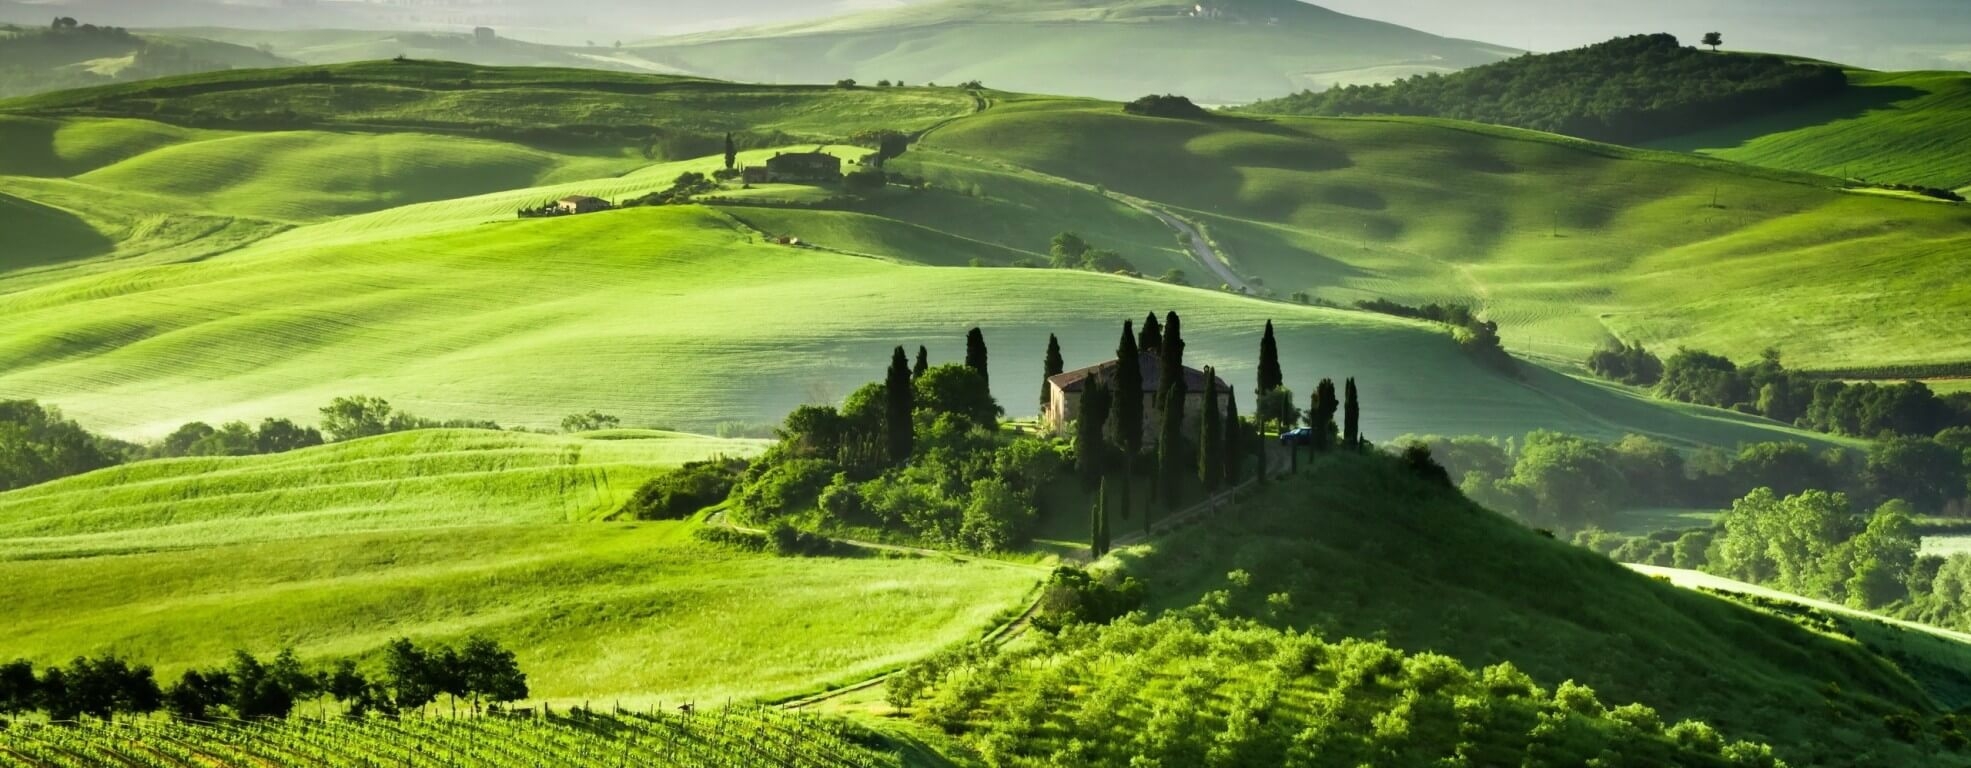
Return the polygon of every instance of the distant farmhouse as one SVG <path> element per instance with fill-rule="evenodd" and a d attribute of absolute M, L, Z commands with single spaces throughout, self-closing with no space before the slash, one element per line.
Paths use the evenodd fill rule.
<path fill-rule="evenodd" d="M 1112 359 L 1096 365 L 1061 373 L 1047 379 L 1048 389 L 1048 404 L 1042 416 L 1044 426 L 1053 434 L 1063 436 L 1069 433 L 1070 425 L 1079 418 L 1080 394 L 1088 381 L 1095 380 L 1113 387 L 1119 362 Z M 1162 375 L 1162 364 L 1158 356 L 1151 352 L 1139 356 L 1142 387 L 1144 445 L 1156 445 L 1159 436 L 1162 413 L 1154 404 L 1157 387 Z M 1194 434 L 1202 414 L 1206 378 L 1204 372 L 1185 366 L 1182 370 L 1186 391 L 1183 430 Z M 1223 417 L 1230 403 L 1225 394 L 1232 391 L 1222 378 L 1217 378 L 1218 406 Z"/>
<path fill-rule="evenodd" d="M 779 153 L 766 161 L 766 180 L 772 182 L 833 182 L 842 179 L 842 162 L 840 158 L 824 152 Z"/>
<path fill-rule="evenodd" d="M 563 214 L 577 214 L 608 210 L 612 207 L 609 202 L 595 197 L 579 195 L 573 195 L 560 199 L 555 206 Z"/>

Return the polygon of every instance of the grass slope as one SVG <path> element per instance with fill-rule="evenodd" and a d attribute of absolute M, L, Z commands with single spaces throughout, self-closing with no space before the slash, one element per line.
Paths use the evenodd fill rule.
<path fill-rule="evenodd" d="M 0 98 L 175 74 L 193 73 L 237 68 L 282 66 L 295 62 L 248 46 L 179 34 L 127 34 L 95 31 L 51 33 L 43 20 L 40 27 L 21 27 L 0 23 Z"/>
<path fill-rule="evenodd" d="M 129 269 L 19 291 L 0 297 L 0 311 L 24 329 L 0 341 L 0 396 L 45 398 L 90 425 L 129 435 L 155 435 L 195 418 L 213 422 L 284 414 L 305 419 L 334 396 L 370 392 L 430 418 L 491 418 L 510 424 L 551 426 L 572 409 L 599 408 L 631 422 L 703 427 L 725 420 L 775 421 L 799 403 L 835 400 L 879 374 L 892 346 L 928 344 L 934 361 L 957 359 L 966 329 L 981 326 L 992 346 L 997 396 L 1012 415 L 1034 412 L 1046 336 L 1056 332 L 1071 365 L 1109 358 L 1122 320 L 1173 308 L 1187 317 L 1188 362 L 1213 365 L 1248 392 L 1262 322 L 1277 322 L 1289 382 L 1304 392 L 1318 376 L 1358 376 L 1368 403 L 1367 433 L 1519 434 L 1540 427 L 1607 436 L 1642 430 L 1687 443 L 1729 444 L 1793 433 L 1746 419 L 1659 406 L 1630 394 L 1533 368 L 1521 383 L 1475 365 L 1440 328 L 1363 313 L 1269 304 L 1221 293 L 1080 272 L 932 268 L 768 244 L 724 214 L 698 207 L 633 209 L 558 219 L 485 223 L 412 237 L 309 236 L 311 227 L 198 264 Z"/>
<path fill-rule="evenodd" d="M 1939 711 L 1937 701 L 1903 669 L 1848 638 L 1817 634 L 1791 623 L 1642 576 L 1591 552 L 1540 536 L 1454 494 L 1425 485 L 1391 459 L 1331 456 L 1303 466 L 1299 477 L 1272 486 L 1234 510 L 1154 544 L 1121 552 L 1123 566 L 1149 581 L 1149 592 L 1161 607 L 1188 606 L 1202 599 L 1283 628 L 1314 630 L 1325 637 L 1378 637 L 1403 650 L 1442 652 L 1472 665 L 1510 661 L 1548 687 L 1570 678 L 1591 685 L 1607 703 L 1638 701 L 1660 710 L 1667 721 L 1688 717 L 1709 721 L 1730 737 L 1767 741 L 1794 765 L 1963 764 L 1962 755 L 1935 752 L 1931 742 L 1912 748 L 1887 736 L 1881 715 L 1906 709 L 1921 716 Z M 1245 570 L 1249 583 L 1227 582 L 1226 571 Z"/>
<path fill-rule="evenodd" d="M 1746 358 L 1775 345 L 1799 368 L 1971 360 L 1971 328 L 1954 309 L 1971 300 L 1959 279 L 1958 243 L 1971 233 L 1971 223 L 1953 206 L 1838 191 L 1828 179 L 1670 154 L 1612 147 L 1536 133 L 1423 120 L 1238 118 L 1192 121 L 1127 116 L 1116 105 L 1065 99 L 1010 100 L 934 132 L 926 142 L 943 151 L 998 160 L 1163 203 L 1203 223 L 1240 269 L 1281 294 L 1303 289 L 1337 302 L 1378 295 L 1409 301 L 1462 301 L 1483 307 L 1516 348 L 1576 361 L 1611 335 L 1660 347 L 1687 344 Z"/>
<path fill-rule="evenodd" d="M 1179 92 L 1206 103 L 1233 103 L 1339 83 L 1383 81 L 1411 74 L 1442 72 L 1498 60 L 1513 52 L 1495 46 L 1438 37 L 1410 29 L 1341 14 L 1291 0 L 1233 0 L 1209 4 L 1211 17 L 1193 17 L 1190 4 L 1145 0 L 943 0 L 813 22 L 700 34 L 632 46 L 641 57 L 710 76 L 760 82 L 814 82 L 849 76 L 865 82 L 900 78 L 908 83 L 979 81 L 1001 89 L 1130 99 L 1151 92 Z"/>
<path fill-rule="evenodd" d="M 0 603 L 10 622 L 0 653 L 54 664 L 80 653 L 114 652 L 157 663 L 162 673 L 221 661 L 237 646 L 265 651 L 290 643 L 305 655 L 364 653 L 395 636 L 443 639 L 486 633 L 517 649 L 538 698 L 641 704 L 795 693 L 878 671 L 984 630 L 995 614 L 1012 609 L 1037 576 L 1029 569 L 909 558 L 791 559 L 736 553 L 696 542 L 684 522 L 622 524 L 579 522 L 613 510 L 616 501 L 659 468 L 719 451 L 745 452 L 756 445 L 660 433 L 620 432 L 571 437 L 438 430 L 402 434 L 266 457 L 164 461 L 114 469 L 0 496 L 0 575 L 10 586 Z"/>
<path fill-rule="evenodd" d="M 1850 86 L 1843 98 L 1659 143 L 1664 148 L 1690 151 L 1753 164 L 1884 183 L 1914 184 L 1947 189 L 1971 188 L 1971 161 L 1962 150 L 1971 133 L 1971 74 L 1960 72 L 1880 72 L 1853 69 L 1848 72 Z"/>

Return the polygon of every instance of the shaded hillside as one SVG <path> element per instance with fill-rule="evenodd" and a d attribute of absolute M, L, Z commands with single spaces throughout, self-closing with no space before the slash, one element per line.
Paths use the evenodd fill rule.
<path fill-rule="evenodd" d="M 693 73 L 736 80 L 795 83 L 853 78 L 866 83 L 899 79 L 907 83 L 980 81 L 996 89 L 1120 98 L 1177 91 L 1203 103 L 1243 102 L 1298 88 L 1387 80 L 1415 73 L 1448 71 L 1498 60 L 1511 52 L 1497 46 L 1442 38 L 1406 28 L 1340 14 L 1293 0 L 1216 0 L 1199 4 L 1146 0 L 939 0 L 898 8 L 817 21 L 655 40 L 633 47 L 639 56 Z"/>
<path fill-rule="evenodd" d="M 1243 109 L 1257 113 L 1334 116 L 1381 115 L 1441 117 L 1537 130 L 1602 141 L 1631 143 L 1677 135 L 1776 112 L 1838 95 L 1846 85 L 1840 68 L 1760 55 L 1718 55 L 1680 46 L 1674 35 L 1636 35 L 1561 53 L 1530 55 L 1443 76 L 1412 77 L 1391 84 L 1343 87 L 1257 102 Z"/>
<path fill-rule="evenodd" d="M 123 28 L 81 23 L 71 26 L 58 21 L 57 25 L 33 27 L 0 25 L 0 98 L 150 78 L 240 68 L 281 66 L 293 62 L 257 48 L 180 35 L 133 33 Z"/>

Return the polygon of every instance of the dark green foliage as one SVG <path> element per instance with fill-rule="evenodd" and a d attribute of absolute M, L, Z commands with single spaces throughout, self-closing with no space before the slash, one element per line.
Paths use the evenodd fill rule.
<path fill-rule="evenodd" d="M 839 470 L 839 466 L 833 462 L 819 459 L 793 459 L 770 463 L 765 470 L 749 480 L 742 488 L 738 499 L 748 518 L 755 521 L 769 521 L 777 517 L 797 512 L 815 504 L 821 491 Z"/>
<path fill-rule="evenodd" d="M 731 132 L 726 132 L 724 139 L 724 168 L 728 170 L 735 170 L 738 150 Z"/>
<path fill-rule="evenodd" d="M 1156 488 L 1164 505 L 1173 510 L 1177 508 L 1182 479 L 1186 474 L 1189 445 L 1184 433 L 1185 408 L 1188 392 L 1183 377 L 1178 377 L 1166 393 L 1162 408 L 1158 443 Z M 1145 531 L 1149 530 L 1151 520 L 1145 515 Z M 1166 347 L 1170 343 L 1166 335 Z"/>
<path fill-rule="evenodd" d="M 1225 476 L 1224 437 L 1218 400 L 1217 380 L 1214 368 L 1209 366 L 1204 369 L 1206 384 L 1202 399 L 1197 445 L 1197 476 L 1207 493 L 1216 492 L 1221 486 Z"/>
<path fill-rule="evenodd" d="M 1223 483 L 1234 486 L 1243 481 L 1243 469 L 1253 439 L 1245 422 L 1241 419 L 1236 401 L 1236 393 L 1228 388 L 1226 395 L 1226 406 L 1219 451 L 1222 461 L 1220 471 Z"/>
<path fill-rule="evenodd" d="M 926 347 L 920 345 L 912 369 L 912 378 L 913 382 L 923 376 L 929 370 L 928 352 Z"/>
<path fill-rule="evenodd" d="M 1175 95 L 1153 95 L 1141 97 L 1125 104 L 1124 111 L 1129 114 L 1143 116 L 1182 119 L 1201 119 L 1209 117 L 1209 113 L 1197 106 L 1186 97 Z"/>
<path fill-rule="evenodd" d="M 1662 380 L 1664 366 L 1662 360 L 1639 344 L 1625 344 L 1614 340 L 1608 345 L 1592 353 L 1586 362 L 1589 370 L 1602 378 L 1637 386 L 1655 386 Z"/>
<path fill-rule="evenodd" d="M 32 663 L 24 659 L 18 659 L 0 665 L 0 716 L 14 715 L 34 710 L 38 704 L 38 684 Z"/>
<path fill-rule="evenodd" d="M 1406 468 L 1429 481 L 1447 487 L 1455 487 L 1448 471 L 1433 458 L 1430 447 L 1423 443 L 1410 443 L 1404 449 L 1400 457 Z"/>
<path fill-rule="evenodd" d="M 1349 450 L 1357 450 L 1361 449 L 1360 416 L 1360 407 L 1355 380 L 1351 377 L 1345 381 L 1344 425 L 1343 430 L 1343 446 Z"/>
<path fill-rule="evenodd" d="M 1055 569 L 1042 589 L 1040 608 L 1033 620 L 1034 627 L 1049 633 L 1057 633 L 1069 626 L 1081 624 L 1106 624 L 1142 607 L 1145 597 L 1143 584 L 1134 578 L 1112 571 L 1094 575 L 1083 569 L 1063 566 Z"/>
<path fill-rule="evenodd" d="M 1050 265 L 1057 269 L 1077 269 L 1109 274 L 1119 273 L 1135 275 L 1137 271 L 1131 263 L 1115 251 L 1095 248 L 1074 233 L 1065 232 L 1055 236 L 1050 245 Z"/>
<path fill-rule="evenodd" d="M 1092 559 L 1099 559 L 1106 554 L 1107 497 L 1108 499 L 1107 478 L 1103 477 L 1099 482 L 1096 494 L 1090 508 L 1090 554 Z"/>
<path fill-rule="evenodd" d="M 748 463 L 738 459 L 713 459 L 687 463 L 678 469 L 652 478 L 637 489 L 618 512 L 619 516 L 643 520 L 673 520 L 687 518 L 701 510 L 725 500 L 742 477 Z"/>
<path fill-rule="evenodd" d="M 1324 378 L 1318 383 L 1311 407 L 1307 414 L 1308 426 L 1314 431 L 1316 448 L 1320 450 L 1333 449 L 1338 429 L 1336 418 L 1340 405 L 1334 382 L 1330 379 Z"/>
<path fill-rule="evenodd" d="M 914 376 L 901 345 L 894 349 L 884 386 L 885 447 L 890 465 L 898 465 L 907 461 L 913 451 L 914 415 L 916 406 Z"/>
<path fill-rule="evenodd" d="M 1356 301 L 1356 308 L 1379 313 L 1446 324 L 1457 330 L 1456 337 L 1461 348 L 1482 362 L 1508 374 L 1516 374 L 1518 364 L 1503 347 L 1496 323 L 1482 319 L 1468 306 L 1460 304 L 1439 305 L 1434 303 L 1413 307 L 1383 299 Z"/>
<path fill-rule="evenodd" d="M 1160 324 L 1154 312 L 1149 312 L 1146 316 L 1141 327 L 1138 332 L 1138 348 L 1142 350 L 1161 350 L 1163 346 L 1163 335 Z"/>
<path fill-rule="evenodd" d="M 58 409 L 44 407 L 33 401 L 16 400 L 0 402 L 0 492 L 111 466 L 119 462 L 114 444 L 89 432 L 73 421 L 64 418 Z"/>
<path fill-rule="evenodd" d="M 1283 114 L 1332 115 L 1386 114 L 1442 117 L 1520 127 L 1610 142 L 1633 143 L 1674 136 L 1797 107 L 1838 94 L 1846 87 L 1846 77 L 1838 67 L 1799 63 L 1775 56 L 1757 55 L 1714 56 L 1681 46 L 1673 35 L 1657 34 L 1626 37 L 1579 49 L 1550 54 L 1524 56 L 1447 75 L 1421 75 L 1378 86 L 1347 86 L 1316 94 L 1310 91 L 1250 105 L 1252 111 Z"/>
<path fill-rule="evenodd" d="M 623 207 L 678 205 L 689 204 L 694 196 L 719 190 L 719 182 L 698 172 L 692 171 L 680 174 L 667 189 L 650 193 L 623 203 Z"/>
<path fill-rule="evenodd" d="M 1060 348 L 1058 340 L 1055 335 L 1050 333 L 1047 347 L 1043 361 L 1043 376 L 1039 400 L 1040 406 L 1044 411 L 1051 398 L 1051 389 L 1047 380 L 1063 372 L 1065 364 Z"/>
<path fill-rule="evenodd" d="M 1723 44 L 1722 32 L 1706 32 L 1702 37 L 1701 44 L 1710 47 L 1715 53 Z"/>
<path fill-rule="evenodd" d="M 1000 409 L 991 395 L 987 381 L 979 368 L 968 365 L 947 365 L 934 366 L 915 382 L 915 408 L 920 419 L 951 415 L 964 419 L 973 425 L 989 430 L 996 430 Z"/>
<path fill-rule="evenodd" d="M 800 529 L 784 521 L 774 521 L 763 533 L 716 526 L 702 526 L 693 531 L 694 537 L 706 542 L 747 552 L 770 553 L 785 557 L 811 557 L 844 556 L 850 553 L 851 549 L 824 536 Z"/>
<path fill-rule="evenodd" d="M 968 331 L 966 339 L 966 349 L 965 366 L 977 372 L 980 378 L 989 386 L 990 379 L 989 372 L 989 352 L 981 329 L 974 327 Z"/>
<path fill-rule="evenodd" d="M 1105 476 L 1111 463 L 1111 447 L 1104 434 L 1106 425 L 1113 405 L 1113 397 L 1109 388 L 1094 376 L 1084 382 L 1078 405 L 1079 416 L 1076 421 L 1076 459 L 1079 472 L 1086 482 L 1092 483 Z"/>
<path fill-rule="evenodd" d="M 856 132 L 849 137 L 849 144 L 872 148 L 877 150 L 867 161 L 880 168 L 884 166 L 888 160 L 901 156 L 908 150 L 911 140 L 908 134 L 892 129 L 870 129 Z"/>
<path fill-rule="evenodd" d="M 1272 320 L 1267 320 L 1261 341 L 1259 361 L 1257 373 L 1257 392 L 1263 395 L 1284 385 L 1284 379 L 1279 360 L 1277 344 Z"/>
<path fill-rule="evenodd" d="M 1283 386 L 1261 393 L 1255 407 L 1255 420 L 1271 420 L 1278 430 L 1283 432 L 1292 428 L 1301 422 L 1303 414 L 1296 401 L 1296 394 L 1290 389 Z"/>
<path fill-rule="evenodd" d="M 1182 337 L 1181 318 L 1175 311 L 1167 312 L 1162 328 L 1162 345 L 1158 350 L 1160 379 L 1156 391 L 1156 402 L 1159 407 L 1163 407 L 1178 383 L 1183 381 L 1183 357 L 1186 345 Z"/>
<path fill-rule="evenodd" d="M 871 167 L 865 167 L 849 173 L 844 176 L 844 185 L 850 190 L 860 194 L 869 194 L 882 190 L 888 183 L 889 177 L 883 170 Z"/>
<path fill-rule="evenodd" d="M 1872 383 L 1850 384 L 1784 368 L 1777 350 L 1767 350 L 1757 362 L 1740 366 L 1721 356 L 1699 350 L 1681 349 L 1667 361 L 1657 393 L 1668 399 L 1737 410 L 1820 431 L 1869 438 L 1891 435 L 1928 436 L 1955 426 L 1971 426 L 1971 399 L 1940 398 L 1923 383 L 1914 381 L 1888 385 Z"/>
<path fill-rule="evenodd" d="M 492 422 L 472 420 L 432 420 L 397 411 L 384 399 L 368 396 L 337 397 L 320 411 L 322 416 L 321 431 L 326 434 L 329 440 L 338 442 L 412 430 L 441 428 L 500 429 L 499 425 Z"/>
<path fill-rule="evenodd" d="M 1117 366 L 1113 387 L 1114 401 L 1110 410 L 1110 438 L 1123 449 L 1122 461 L 1128 463 L 1141 453 L 1143 429 L 1143 384 L 1141 372 L 1140 352 L 1131 322 L 1125 321 L 1116 354 Z M 1122 509 L 1124 516 L 1128 515 L 1129 505 L 1125 499 Z"/>

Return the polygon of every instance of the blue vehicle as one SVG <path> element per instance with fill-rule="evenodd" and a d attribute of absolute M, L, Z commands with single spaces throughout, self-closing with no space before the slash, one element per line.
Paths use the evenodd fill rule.
<path fill-rule="evenodd" d="M 1285 446 L 1304 446 L 1313 444 L 1313 431 L 1309 428 L 1298 428 L 1281 434 L 1279 439 L 1281 444 Z"/>

